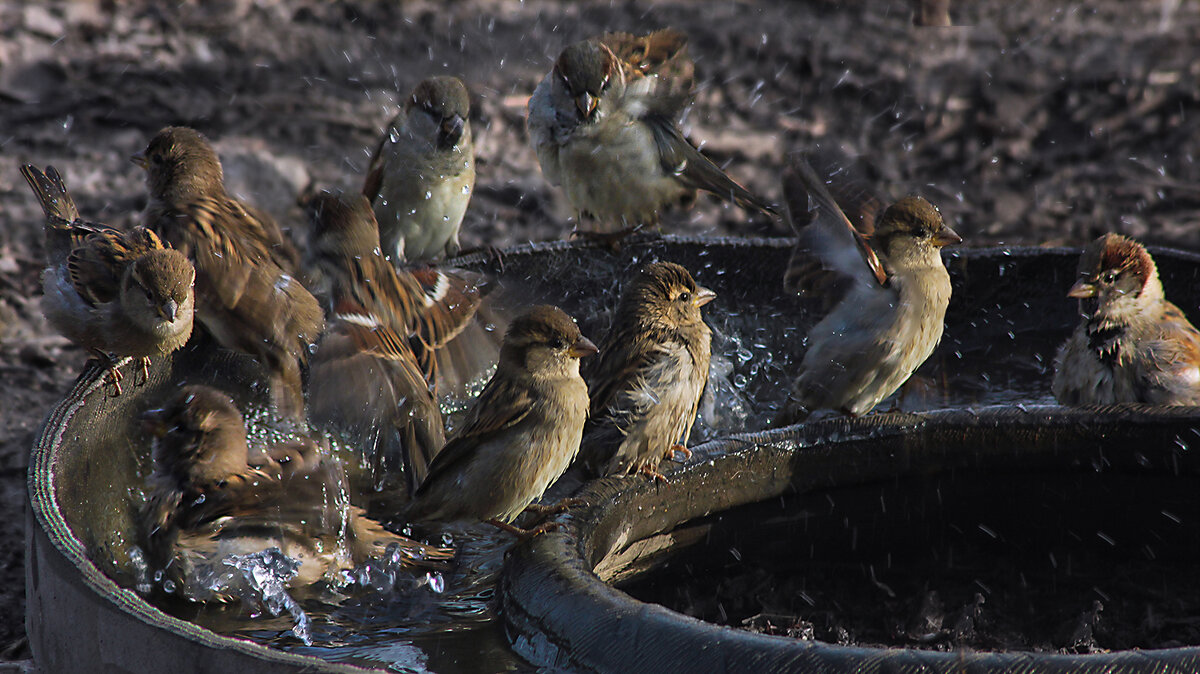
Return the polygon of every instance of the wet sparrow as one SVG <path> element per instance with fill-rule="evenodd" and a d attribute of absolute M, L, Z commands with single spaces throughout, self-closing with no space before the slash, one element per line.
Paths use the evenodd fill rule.
<path fill-rule="evenodd" d="M 309 417 L 318 427 L 341 430 L 355 443 L 370 465 L 374 491 L 393 492 L 391 478 L 403 473 L 407 483 L 407 492 L 410 496 L 427 473 L 429 463 L 445 442 L 442 414 L 407 339 L 402 337 L 350 297 L 344 296 L 335 302 L 327 321 L 327 328 L 312 359 L 309 377 Z"/>
<path fill-rule="evenodd" d="M 1082 320 L 1058 352 L 1052 391 L 1061 404 L 1072 405 L 1135 402 L 1168 405 L 1200 405 L 1200 334 L 1177 307 L 1165 299 L 1155 264 L 1149 253 L 1137 242 L 1110 232 L 1087 246 L 1078 264 L 1078 279 L 1067 295 L 1080 300 Z"/>
<path fill-rule="evenodd" d="M 184 595 L 204 600 L 207 588 L 194 586 L 206 566 L 216 569 L 227 554 L 243 555 L 275 547 L 302 564 L 288 586 L 300 587 L 331 578 L 333 574 L 384 552 L 390 544 L 397 544 L 404 560 L 412 567 L 426 566 L 448 557 L 448 553 L 390 533 L 343 500 L 346 491 L 340 464 L 322 454 L 321 448 L 308 438 L 278 443 L 265 448 L 250 449 L 243 417 L 230 397 L 208 386 L 185 386 L 163 407 L 143 413 L 142 426 L 153 439 L 153 472 L 147 480 L 147 498 L 140 515 L 141 537 L 152 571 L 162 570 L 185 589 Z"/>
<path fill-rule="evenodd" d="M 579 358 L 598 352 L 593 343 L 583 336 L 572 318 L 556 307 L 538 305 L 513 321 L 506 332 L 496 373 L 473 404 L 462 427 L 434 459 L 429 472 L 403 516 L 410 522 L 432 522 L 487 521 L 506 530 L 528 534 L 507 524 L 533 502 L 566 470 L 578 451 L 588 407 L 587 387 L 579 373 Z"/>
<path fill-rule="evenodd" d="M 273 221 L 225 193 L 221 165 L 209 142 L 192 128 L 169 127 L 159 132 L 133 160 L 145 169 L 150 195 L 142 223 L 191 259 L 197 271 L 197 318 L 223 346 L 254 356 L 270 370 L 272 394 L 280 412 L 293 418 L 304 417 L 301 373 L 310 346 L 319 335 L 323 322 L 320 306 L 294 276 L 296 254 Z"/>
<path fill-rule="evenodd" d="M 691 201 L 699 188 L 745 208 L 773 214 L 774 207 L 736 183 L 685 139 L 676 123 L 693 96 L 694 67 L 686 52 L 686 35 L 668 28 L 643 36 L 613 33 L 573 44 L 564 49 L 550 72 L 534 91 L 528 106 L 528 129 L 543 173 L 552 184 L 562 186 L 573 208 L 596 217 L 597 233 L 617 232 L 657 223 L 662 209 L 675 202 Z"/>
<path fill-rule="evenodd" d="M 798 244 L 784 279 L 790 289 L 811 292 L 818 289 L 833 308 L 808 334 L 808 345 L 788 402 L 776 423 L 793 423 L 820 409 L 834 409 L 852 416 L 863 415 L 902 385 L 931 354 L 942 336 L 944 316 L 951 294 L 950 279 L 940 255 L 941 246 L 960 243 L 962 239 L 946 225 L 936 207 L 920 197 L 906 197 L 887 208 L 879 218 L 869 241 L 855 230 L 805 160 L 796 159 L 784 175 L 783 186 L 793 224 L 809 222 L 797 228 Z"/>
<path fill-rule="evenodd" d="M 141 359 L 143 375 L 147 372 L 150 357 L 171 353 L 186 343 L 192 333 L 195 269 L 182 253 L 165 247 L 153 232 L 139 227 L 125 233 L 100 224 L 83 221 L 59 173 L 51 166 L 44 173 L 31 165 L 23 165 L 20 170 L 42 205 L 46 220 L 44 228 L 47 263 L 43 276 L 42 308 L 50 324 L 68 339 L 112 363 L 114 358 L 129 357 Z M 119 371 L 112 367 L 109 376 L 117 392 L 121 392 Z"/>
<path fill-rule="evenodd" d="M 636 471 L 666 481 L 656 468 L 663 458 L 672 458 L 677 450 L 690 454 L 686 447 L 700 400 L 707 383 L 711 350 L 711 331 L 701 317 L 701 308 L 716 297 L 714 292 L 697 285 L 689 272 L 677 263 L 661 262 L 646 266 L 623 294 L 598 357 L 588 362 L 585 369 L 591 401 L 589 418 L 580 455 L 599 474 L 628 474 Z"/>
<path fill-rule="evenodd" d="M 373 155 L 362 192 L 371 202 L 379 227 L 383 250 L 396 263 L 451 257 L 459 251 L 458 233 L 475 183 L 475 172 L 467 90 L 459 79 L 452 77 L 433 77 L 419 83 L 407 100 L 403 108 L 389 124 Z"/>
<path fill-rule="evenodd" d="M 472 324 L 481 299 L 480 278 L 467 272 L 429 268 L 395 268 L 381 253 L 377 224 L 368 202 L 362 195 L 325 192 L 312 198 L 308 204 L 312 227 L 309 255 L 312 266 L 329 285 L 329 304 L 348 300 L 367 311 L 376 322 L 408 341 L 428 381 L 433 385 L 440 375 L 447 388 L 455 389 L 491 365 L 498 350 L 491 335 L 482 340 L 456 339 Z"/>

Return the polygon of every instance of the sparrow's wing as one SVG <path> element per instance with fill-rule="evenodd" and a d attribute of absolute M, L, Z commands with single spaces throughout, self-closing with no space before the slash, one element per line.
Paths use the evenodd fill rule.
<path fill-rule="evenodd" d="M 117 232 L 106 225 L 82 220 L 62 178 L 53 166 L 47 166 L 44 172 L 29 164 L 21 166 L 21 173 L 38 199 L 45 216 L 44 230 L 48 265 L 59 265 L 65 263 L 71 252 L 83 244 L 92 235 L 101 232 Z"/>
<path fill-rule="evenodd" d="M 1140 371 L 1138 379 L 1151 382 L 1153 390 L 1146 397 L 1152 402 L 1182 404 L 1200 404 L 1200 333 L 1191 324 L 1177 306 L 1169 302 L 1163 302 L 1164 308 L 1156 326 L 1161 334 L 1148 345 L 1147 352 L 1134 359 Z"/>
<path fill-rule="evenodd" d="M 290 239 L 284 234 L 277 221 L 267 213 L 253 206 L 234 200 L 230 200 L 232 209 L 240 209 L 253 224 L 251 230 L 258 233 L 269 252 L 273 261 L 289 274 L 296 274 L 300 267 L 300 255 L 298 250 Z"/>
<path fill-rule="evenodd" d="M 803 158 L 795 158 L 785 172 L 783 186 L 788 208 L 798 241 L 784 279 L 785 287 L 794 292 L 812 293 L 826 290 L 833 286 L 843 286 L 847 283 L 885 286 L 888 277 L 880 259 L 864 238 L 850 223 L 820 179 Z"/>
<path fill-rule="evenodd" d="M 805 159 L 815 171 L 847 218 L 864 237 L 869 237 L 873 234 L 876 220 L 886 208 L 889 202 L 883 194 L 862 178 L 867 170 L 862 160 L 851 156 L 838 147 L 816 146 L 805 155 Z M 814 212 L 790 214 L 795 228 L 807 225 Z"/>
<path fill-rule="evenodd" d="M 635 117 L 651 114 L 675 120 L 691 100 L 694 83 L 694 64 L 687 54 L 687 38 L 685 34 L 673 29 L 663 29 L 644 36 L 636 36 L 626 33 L 610 33 L 600 37 L 600 42 L 611 50 L 623 67 L 626 79 L 626 91 L 622 106 Z"/>
<path fill-rule="evenodd" d="M 588 384 L 590 403 L 590 418 L 600 419 L 619 392 L 627 389 L 630 384 L 650 362 L 651 353 L 647 348 L 656 343 L 655 337 L 637 334 L 636 326 L 617 327 L 608 334 L 598 356 L 585 361 L 585 379 Z"/>
<path fill-rule="evenodd" d="M 373 207 L 381 189 L 386 161 L 385 150 L 386 146 L 396 134 L 395 129 L 402 128 L 406 121 L 406 114 L 402 106 L 400 111 L 385 127 L 382 135 L 372 154 L 362 189 L 362 193 Z"/>
<path fill-rule="evenodd" d="M 204 295 L 217 301 L 220 306 L 231 308 L 238 305 L 257 266 L 269 261 L 269 252 L 253 237 L 242 237 L 228 226 L 228 221 L 223 218 L 218 203 L 213 200 L 203 200 L 185 205 L 181 208 L 171 208 L 148 214 L 145 223 L 146 227 L 153 230 L 173 247 L 191 259 L 197 270 L 197 295 Z"/>
<path fill-rule="evenodd" d="M 518 424 L 530 414 L 534 404 L 531 390 L 515 378 L 497 374 L 485 387 L 467 417 L 462 428 L 434 458 L 427 476 L 417 491 L 418 495 L 424 492 L 443 475 L 453 472 L 454 468 L 469 460 L 479 448 L 500 433 Z"/>
<path fill-rule="evenodd" d="M 774 215 L 778 213 L 774 205 L 755 195 L 732 179 L 687 140 L 671 118 L 654 115 L 649 115 L 641 119 L 652 131 L 663 169 L 676 175 L 689 187 L 708 191 L 720 198 L 734 203 L 743 208 L 756 210 L 768 215 Z"/>
<path fill-rule="evenodd" d="M 142 227 L 137 227 L 129 232 L 123 233 L 107 228 L 92 230 L 83 243 L 70 252 L 67 259 L 67 270 L 73 286 L 83 299 L 93 305 L 116 300 L 119 294 L 122 276 L 127 265 L 146 253 L 163 249 L 162 243 L 153 232 Z M 77 223 L 74 228 L 84 231 Z"/>

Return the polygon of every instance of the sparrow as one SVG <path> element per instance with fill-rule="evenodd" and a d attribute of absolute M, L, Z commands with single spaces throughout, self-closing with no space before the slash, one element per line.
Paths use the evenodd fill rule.
<path fill-rule="evenodd" d="M 1178 307 L 1165 298 L 1154 260 L 1141 244 L 1124 236 L 1110 233 L 1095 240 L 1084 250 L 1078 265 L 1077 281 L 1067 293 L 1068 297 L 1079 299 L 1082 320 L 1057 353 L 1052 391 L 1059 402 L 1066 405 L 1098 405 L 1132 402 L 1166 405 L 1200 405 L 1200 334 Z"/>
<path fill-rule="evenodd" d="M 911 196 L 891 204 L 876 221 L 870 240 L 862 236 L 850 223 L 813 170 L 801 157 L 792 161 L 783 179 L 784 193 L 798 242 L 784 280 L 787 288 L 804 292 L 821 291 L 830 308 L 824 318 L 812 328 L 798 375 L 777 423 L 794 423 L 821 409 L 833 409 L 853 417 L 864 414 L 901 386 L 932 353 L 942 336 L 944 316 L 951 296 L 950 279 L 940 255 L 940 247 L 963 241 L 943 220 L 939 210 L 923 198 Z"/>
<path fill-rule="evenodd" d="M 428 470 L 429 462 L 445 443 L 443 420 L 440 409 L 408 341 L 347 294 L 336 301 L 328 318 L 326 330 L 313 356 L 309 376 L 308 416 L 316 427 L 340 430 L 354 442 L 370 467 L 371 487 L 374 492 L 394 492 L 391 478 L 403 474 L 410 497 Z"/>
<path fill-rule="evenodd" d="M 42 309 L 51 325 L 64 336 L 110 363 L 109 380 L 119 395 L 121 374 L 114 364 L 119 357 L 139 358 L 145 379 L 150 358 L 171 353 L 188 342 L 193 326 L 195 269 L 182 253 L 165 247 L 153 231 L 138 227 L 125 233 L 104 225 L 82 220 L 61 176 L 52 166 L 44 172 L 31 165 L 23 165 L 20 171 L 41 203 L 45 216 L 44 233 L 47 258 L 43 279 Z"/>
<path fill-rule="evenodd" d="M 322 455 L 322 448 L 309 437 L 279 441 L 267 447 L 250 449 L 243 416 L 230 396 L 209 386 L 184 386 L 162 407 L 141 414 L 142 429 L 151 437 L 153 468 L 146 485 L 146 498 L 139 514 L 139 535 L 152 571 L 162 571 L 179 586 L 193 590 L 185 595 L 207 599 L 195 582 L 232 554 L 244 555 L 277 546 L 285 555 L 301 562 L 297 575 L 290 580 L 289 587 L 301 587 L 333 578 L 337 571 L 348 569 L 396 544 L 407 567 L 429 567 L 449 557 L 449 553 L 388 532 L 379 523 L 367 518 L 361 509 L 337 500 L 347 492 L 340 464 Z"/>
<path fill-rule="evenodd" d="M 598 358 L 589 361 L 584 375 L 589 387 L 590 413 L 581 450 L 582 458 L 597 474 L 608 475 L 639 472 L 665 482 L 657 467 L 663 458 L 673 458 L 676 450 L 690 456 L 686 446 L 708 378 L 712 332 L 702 319 L 701 308 L 716 297 L 715 292 L 697 285 L 690 273 L 677 263 L 659 262 L 644 267 L 622 295 L 608 333 L 602 342 Z"/>
<path fill-rule="evenodd" d="M 528 104 L 527 127 L 543 173 L 552 185 L 561 185 L 574 209 L 595 217 L 598 233 L 626 232 L 657 223 L 664 207 L 677 202 L 690 203 L 700 189 L 743 207 L 773 216 L 776 207 L 737 184 L 684 137 L 677 123 L 693 96 L 694 66 L 686 52 L 687 37 L 677 30 L 665 29 L 641 36 L 613 32 L 565 47 L 551 71 L 536 88 Z"/>
<path fill-rule="evenodd" d="M 195 266 L 197 277 L 196 317 L 223 347 L 255 356 L 270 372 L 272 396 L 280 413 L 297 420 L 304 417 L 302 377 L 310 345 L 315 342 L 324 324 L 320 305 L 295 277 L 297 254 L 273 220 L 225 193 L 221 163 L 209 142 L 195 130 L 183 127 L 166 127 L 131 159 L 145 170 L 149 196 L 142 223 L 189 258 Z"/>
<path fill-rule="evenodd" d="M 474 154 L 469 119 L 470 105 L 466 87 L 456 77 L 432 77 L 420 82 L 410 95 L 403 108 L 388 125 L 372 156 L 362 192 L 371 203 L 378 223 L 384 252 L 397 264 L 420 260 L 432 260 L 455 255 L 460 249 L 458 234 L 475 182 Z"/>
<path fill-rule="evenodd" d="M 580 358 L 596 353 L 598 348 L 582 334 L 573 319 L 556 306 L 536 306 L 512 321 L 505 335 L 496 372 L 473 403 L 462 426 L 434 458 L 428 474 L 402 516 L 409 522 L 447 523 L 484 521 L 519 535 L 532 535 L 543 528 L 528 532 L 508 524 L 547 489 L 566 470 L 578 452 L 588 408 L 588 389 L 580 373 Z"/>
<path fill-rule="evenodd" d="M 312 226 L 309 251 L 310 267 L 327 287 L 326 311 L 335 313 L 338 303 L 349 301 L 371 316 L 372 325 L 382 326 L 409 343 L 425 378 L 436 390 L 439 377 L 445 384 L 444 388 L 457 389 L 493 363 L 498 351 L 493 337 L 475 339 L 478 328 L 474 320 L 482 298 L 481 278 L 466 272 L 429 267 L 395 268 L 381 252 L 378 226 L 369 203 L 362 195 L 324 192 L 311 198 L 307 205 Z"/>

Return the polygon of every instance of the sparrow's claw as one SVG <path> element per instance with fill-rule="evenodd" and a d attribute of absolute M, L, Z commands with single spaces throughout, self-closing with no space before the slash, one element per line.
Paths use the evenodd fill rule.
<path fill-rule="evenodd" d="M 560 514 L 567 511 L 570 507 L 584 506 L 589 505 L 587 501 L 580 498 L 570 497 L 561 500 L 554 504 L 548 505 L 529 504 L 524 510 L 524 512 L 543 515 L 547 515 Z"/>
<path fill-rule="evenodd" d="M 150 357 L 143 357 L 139 359 L 140 364 L 139 377 L 135 379 L 134 386 L 143 386 L 148 382 L 149 376 Z"/>
<path fill-rule="evenodd" d="M 108 371 L 105 377 L 106 384 L 112 386 L 113 390 L 111 394 L 114 397 L 121 395 L 123 390 L 120 384 L 123 378 L 123 374 L 119 369 L 117 365 L 117 360 L 109 354 L 101 350 L 91 349 L 93 357 L 107 366 Z"/>
<path fill-rule="evenodd" d="M 526 540 L 553 530 L 557 529 L 559 525 L 557 522 L 545 522 L 532 529 L 524 529 L 501 521 L 496 519 L 488 519 L 487 523 L 515 536 L 522 540 Z"/>
<path fill-rule="evenodd" d="M 676 452 L 684 454 L 684 460 L 690 459 L 692 455 L 691 450 L 681 443 L 677 443 L 668 448 L 664 456 L 665 460 L 675 460 L 675 456 Z"/>
<path fill-rule="evenodd" d="M 656 482 L 668 483 L 668 479 L 654 467 L 647 464 L 641 466 L 638 471 L 640 473 Z"/>

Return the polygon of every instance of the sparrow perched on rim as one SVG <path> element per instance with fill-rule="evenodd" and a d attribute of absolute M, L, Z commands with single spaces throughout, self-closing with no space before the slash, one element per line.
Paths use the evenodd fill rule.
<path fill-rule="evenodd" d="M 1052 391 L 1061 404 L 1072 405 L 1135 402 L 1166 405 L 1200 405 L 1200 334 L 1175 304 L 1166 300 L 1153 258 L 1142 245 L 1133 240 L 1111 232 L 1097 239 L 1085 249 L 1079 261 L 1077 281 L 1066 294 L 1080 300 L 1082 320 L 1057 353 Z"/>
<path fill-rule="evenodd" d="M 142 223 L 192 260 L 197 272 L 197 318 L 222 346 L 256 357 L 271 373 L 271 388 L 276 406 L 283 415 L 303 419 L 302 368 L 306 365 L 309 346 L 316 340 L 324 324 L 320 305 L 295 277 L 297 254 L 273 220 L 226 194 L 220 161 L 206 138 L 190 128 L 170 126 L 157 133 L 145 149 L 131 158 L 146 171 L 149 199 Z"/>
<path fill-rule="evenodd" d="M 676 123 L 692 98 L 694 67 L 686 52 L 687 37 L 677 30 L 665 29 L 642 36 L 614 32 L 576 43 L 563 50 L 551 71 L 535 89 L 528 106 L 528 129 L 543 173 L 552 185 L 562 185 L 569 202 L 579 211 L 595 217 L 598 233 L 611 233 L 656 224 L 663 208 L 675 202 L 690 202 L 700 188 L 747 209 L 775 215 L 775 207 L 732 180 L 685 138 Z"/>
<path fill-rule="evenodd" d="M 194 586 L 202 566 L 218 567 L 227 555 L 252 553 L 275 547 L 302 564 L 288 586 L 300 587 L 331 578 L 339 570 L 348 569 L 396 544 L 405 562 L 412 567 L 431 567 L 450 556 L 448 552 L 390 533 L 356 507 L 336 500 L 346 492 L 341 465 L 323 455 L 320 446 L 306 437 L 251 450 L 242 415 L 229 395 L 208 386 L 185 386 L 163 407 L 142 413 L 142 428 L 153 438 L 153 471 L 147 481 L 146 499 L 140 514 L 141 540 L 152 570 L 163 570 L 193 598 L 206 599 L 208 588 Z"/>
<path fill-rule="evenodd" d="M 508 524 L 562 475 L 577 454 L 588 409 L 587 387 L 579 372 L 579 358 L 598 352 L 594 344 L 582 335 L 573 319 L 557 307 L 542 305 L 533 308 L 511 322 L 504 339 L 497 370 L 471 407 L 461 428 L 434 458 L 428 474 L 402 516 L 409 522 L 487 522 L 523 536 L 531 533 Z"/>
<path fill-rule="evenodd" d="M 677 263 L 659 262 L 643 267 L 629 288 L 624 291 L 598 357 L 589 361 L 584 371 L 590 394 L 590 414 L 580 454 L 598 475 L 640 473 L 665 481 L 657 468 L 663 458 L 673 458 L 676 451 L 691 455 L 686 446 L 708 378 L 712 332 L 702 319 L 701 308 L 717 296 L 711 290 L 697 285 L 690 273 Z"/>
<path fill-rule="evenodd" d="M 458 78 L 445 76 L 428 78 L 419 83 L 405 103 L 403 108 L 388 125 L 373 154 L 362 192 L 371 202 L 379 227 L 383 251 L 397 263 L 452 257 L 460 249 L 458 235 L 475 182 L 474 154 L 469 119 L 469 99 L 467 89 Z"/>
<path fill-rule="evenodd" d="M 62 335 L 113 364 L 114 358 L 129 357 L 140 359 L 143 375 L 147 374 L 150 357 L 168 354 L 184 345 L 191 335 L 193 323 L 195 269 L 182 253 L 165 247 L 153 231 L 138 227 L 124 233 L 103 225 L 82 220 L 61 176 L 50 166 L 44 173 L 32 165 L 23 165 L 20 170 L 41 204 L 45 215 L 44 229 L 47 263 L 43 276 L 42 308 L 48 320 Z M 114 366 L 110 368 L 109 378 L 119 395 L 121 374 Z"/>
<path fill-rule="evenodd" d="M 372 317 L 373 324 L 385 327 L 408 342 L 427 381 L 434 386 L 440 377 L 446 388 L 456 389 L 491 366 L 498 351 L 493 335 L 477 335 L 480 329 L 475 320 L 482 296 L 480 278 L 467 272 L 426 267 L 397 269 L 381 253 L 377 222 L 368 202 L 362 195 L 325 192 L 312 198 L 307 206 L 311 216 L 310 265 L 329 287 L 328 307 L 336 313 L 338 303 L 349 301 Z"/>
<path fill-rule="evenodd" d="M 783 188 L 798 242 L 784 280 L 789 289 L 804 292 L 819 291 L 832 308 L 808 335 L 808 347 L 779 423 L 794 423 L 821 409 L 837 410 L 853 417 L 864 414 L 897 389 L 930 356 L 940 340 L 951 291 L 950 279 L 940 255 L 940 247 L 963 241 L 944 221 L 937 208 L 921 197 L 906 197 L 888 207 L 877 220 L 869 240 L 856 231 L 810 166 L 802 159 L 795 159 L 784 175 Z"/>

